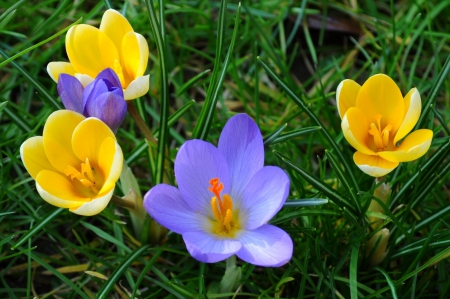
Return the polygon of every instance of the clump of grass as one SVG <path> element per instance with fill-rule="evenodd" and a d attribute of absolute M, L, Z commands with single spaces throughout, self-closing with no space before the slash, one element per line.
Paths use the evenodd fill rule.
<path fill-rule="evenodd" d="M 0 270 L 0 298 L 44 297 L 75 298 L 126 298 L 134 296 L 141 298 L 359 298 L 446 298 L 450 287 L 448 255 L 450 247 L 447 218 L 450 214 L 448 202 L 449 115 L 448 50 L 449 29 L 446 18 L 450 1 L 423 2 L 409 5 L 392 1 L 341 2 L 334 1 L 243 1 L 241 6 L 234 2 L 206 1 L 89 2 L 47 1 L 33 5 L 9 0 L 0 3 L 0 66 Z M 133 120 L 128 116 L 117 133 L 127 164 L 131 167 L 143 192 L 160 182 L 164 176 L 174 185 L 173 163 L 178 147 L 191 138 L 203 138 L 215 144 L 224 124 L 234 113 L 245 112 L 255 119 L 266 139 L 266 164 L 278 165 L 289 173 L 291 180 L 290 199 L 328 199 L 328 204 L 308 207 L 286 206 L 272 221 L 290 234 L 294 241 L 293 261 L 281 268 L 265 269 L 238 261 L 243 275 L 236 293 L 219 293 L 218 284 L 224 272 L 225 263 L 202 264 L 190 257 L 180 236 L 172 233 L 158 244 L 147 244 L 133 234 L 129 212 L 111 204 L 98 217 L 81 217 L 49 205 L 40 198 L 19 157 L 19 147 L 26 138 L 41 134 L 47 115 L 61 107 L 54 82 L 46 74 L 47 62 L 66 60 L 63 35 L 38 44 L 78 21 L 96 25 L 107 5 L 124 12 L 136 31 L 146 36 L 150 46 L 151 89 L 148 95 L 135 101 L 137 110 L 159 139 L 159 147 L 150 152 Z M 376 183 L 357 169 L 352 160 L 353 151 L 342 135 L 334 99 L 335 89 L 341 80 L 350 78 L 363 83 L 371 74 L 387 73 L 397 82 L 404 93 L 412 87 L 420 89 L 423 107 L 418 127 L 432 129 L 435 134 L 429 153 L 414 163 L 404 163 L 385 178 L 392 184 L 392 194 L 385 210 L 382 226 L 391 231 L 387 257 L 378 267 L 371 267 L 365 252 L 366 243 L 374 234 L 366 215 Z M 7 64 L 1 62 L 22 53 Z M 124 195 L 118 187 L 115 194 Z"/>

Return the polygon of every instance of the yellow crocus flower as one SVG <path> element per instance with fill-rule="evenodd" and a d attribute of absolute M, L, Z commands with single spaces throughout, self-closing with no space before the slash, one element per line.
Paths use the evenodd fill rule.
<path fill-rule="evenodd" d="M 116 182 L 120 175 L 123 163 L 123 154 L 114 134 L 108 126 L 96 118 L 86 118 L 80 114 L 69 110 L 59 110 L 49 116 L 44 127 L 43 135 L 30 138 L 22 144 L 20 150 L 21 158 L 27 170 L 36 182 L 36 188 L 43 199 L 52 205 L 62 208 L 68 208 L 71 212 L 81 215 L 90 216 L 101 212 L 107 205 L 112 197 Z"/>
<path fill-rule="evenodd" d="M 357 150 L 353 157 L 355 163 L 362 171 L 374 177 L 380 177 L 386 175 L 398 166 L 400 162 L 412 161 L 421 157 L 428 151 L 434 133 L 430 130 L 424 129 L 415 131 L 408 135 L 419 119 L 421 111 L 421 98 L 417 88 L 412 88 L 404 97 L 395 82 L 389 77 L 383 74 L 378 74 L 371 77 L 361 86 L 353 80 L 344 80 L 338 86 L 336 94 L 338 111 L 342 120 L 341 125 L 345 139 Z"/>
<path fill-rule="evenodd" d="M 147 93 L 149 89 L 149 75 L 144 76 L 148 61 L 149 51 L 147 42 L 143 36 L 135 32 L 125 17 L 115 10 L 109 9 L 104 14 L 99 28 L 84 24 L 76 25 L 69 30 L 66 36 L 66 50 L 70 63 L 66 62 L 50 62 L 47 67 L 47 71 L 52 79 L 57 82 L 60 74 L 65 73 L 77 77 L 84 86 L 92 82 L 97 75 L 106 68 L 111 68 L 118 75 L 124 91 L 124 98 L 127 100 L 135 99 Z"/>

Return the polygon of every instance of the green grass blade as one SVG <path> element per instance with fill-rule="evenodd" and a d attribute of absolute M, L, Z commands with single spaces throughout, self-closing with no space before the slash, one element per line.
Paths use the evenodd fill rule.
<path fill-rule="evenodd" d="M 304 135 L 321 130 L 321 127 L 315 126 L 311 127 L 309 127 L 297 129 L 289 132 L 282 133 L 271 142 L 270 141 L 270 145 L 276 144 L 282 142 L 284 142 L 296 137 Z"/>
<path fill-rule="evenodd" d="M 387 282 L 391 290 L 393 298 L 396 299 L 398 299 L 396 292 L 395 286 L 394 284 L 387 273 L 382 269 L 378 267 L 375 268 L 375 269 L 382 273 L 386 279 Z"/>
<path fill-rule="evenodd" d="M 312 175 L 307 172 L 299 166 L 296 165 L 277 151 L 272 151 L 293 170 L 299 174 L 307 181 L 332 200 L 334 203 L 342 208 L 346 207 L 353 211 L 354 210 L 351 204 L 345 199 L 335 190 Z"/>
<path fill-rule="evenodd" d="M 164 173 L 164 169 L 166 146 L 168 139 L 169 128 L 168 125 L 169 101 L 168 78 L 168 74 L 166 56 L 166 45 L 164 37 L 164 31 L 163 26 L 165 26 L 164 13 L 163 14 L 164 6 L 160 3 L 160 14 L 163 18 L 159 20 L 160 24 L 158 22 L 154 7 L 150 0 L 146 0 L 146 1 L 151 28 L 155 39 L 157 48 L 158 50 L 161 73 L 160 109 L 161 109 L 160 116 L 160 132 L 158 142 L 156 164 L 156 171 L 154 185 L 162 183 Z"/>
<path fill-rule="evenodd" d="M 359 248 L 360 246 L 359 241 L 357 244 L 353 244 L 352 247 L 350 263 L 350 287 L 351 299 L 358 299 L 357 282 L 358 262 Z"/>
<path fill-rule="evenodd" d="M 62 30 L 53 35 L 46 39 L 22 51 L 8 58 L 2 62 L 0 64 L 0 68 L 19 57 L 44 44 L 47 43 L 57 37 L 69 30 L 71 27 L 81 22 L 83 18 L 79 18 L 78 20 Z"/>
<path fill-rule="evenodd" d="M 317 198 L 307 198 L 309 199 L 304 199 L 290 200 L 286 201 L 283 205 L 283 207 L 303 207 L 321 205 L 329 203 L 327 199 Z"/>
<path fill-rule="evenodd" d="M 347 174 L 351 180 L 352 184 L 354 190 L 359 191 L 359 187 L 353 174 L 353 171 L 333 138 L 324 127 L 322 123 L 319 119 L 307 106 L 303 101 L 272 69 L 259 57 L 259 61 L 265 70 L 288 95 L 311 119 L 316 125 L 322 128 L 320 131 L 324 136 L 338 156 L 340 160 L 343 164 Z"/>
<path fill-rule="evenodd" d="M 445 80 L 447 80 L 447 76 L 450 70 L 450 54 L 449 54 L 440 73 L 439 74 L 436 78 L 434 82 L 433 86 L 430 92 L 427 100 L 424 105 L 424 109 L 421 114 L 420 118 L 415 127 L 415 130 L 424 126 L 424 122 L 428 119 L 430 110 L 430 105 L 434 105 L 436 100 L 436 98 Z"/>
<path fill-rule="evenodd" d="M 41 84 L 18 64 L 14 61 L 11 61 L 11 64 L 36 88 L 41 95 L 40 95 L 43 99 L 45 101 L 49 104 L 51 104 L 54 108 L 58 110 L 62 108 L 61 104 L 55 100 Z M 0 55 L 8 59 L 9 57 L 4 50 L 0 48 Z"/>
<path fill-rule="evenodd" d="M 14 244 L 14 245 L 10 248 L 15 249 L 19 246 L 20 246 L 39 231 L 60 214 L 66 209 L 58 208 L 47 216 L 45 217 L 39 222 L 30 230 Z"/>
<path fill-rule="evenodd" d="M 107 298 L 108 294 L 112 288 L 118 280 L 134 261 L 144 253 L 149 247 L 149 245 L 144 245 L 129 254 L 124 260 L 120 266 L 115 269 L 106 282 L 98 292 L 96 298 Z"/>
<path fill-rule="evenodd" d="M 268 145 L 272 144 L 274 140 L 278 137 L 287 126 L 287 123 L 285 123 L 280 126 L 272 132 L 267 135 L 267 136 L 263 138 L 263 141 L 264 145 Z"/>
<path fill-rule="evenodd" d="M 214 116 L 219 95 L 226 74 L 237 36 L 239 26 L 240 14 L 240 10 L 241 6 L 239 5 L 237 10 L 233 33 L 230 45 L 221 70 L 217 82 L 214 82 L 214 85 L 208 89 L 208 94 L 207 99 L 203 107 L 197 123 L 194 129 L 193 133 L 193 137 L 196 138 L 206 140 Z M 215 68 L 213 72 L 215 72 Z"/>

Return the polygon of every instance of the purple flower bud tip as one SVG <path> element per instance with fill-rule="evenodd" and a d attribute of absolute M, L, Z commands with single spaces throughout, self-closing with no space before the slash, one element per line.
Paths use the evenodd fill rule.
<path fill-rule="evenodd" d="M 83 87 L 79 80 L 71 75 L 65 74 L 60 74 L 57 85 L 57 89 L 62 102 L 64 106 L 67 110 L 71 110 L 77 112 L 81 114 L 83 113 Z"/>

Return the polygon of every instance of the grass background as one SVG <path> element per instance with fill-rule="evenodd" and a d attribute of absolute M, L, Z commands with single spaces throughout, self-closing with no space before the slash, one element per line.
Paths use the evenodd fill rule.
<path fill-rule="evenodd" d="M 447 79 L 450 31 L 449 24 L 450 1 L 299 1 L 285 0 L 243 1 L 241 7 L 234 1 L 126 1 L 7 1 L 0 2 L 0 167 L 0 298 L 128 298 L 134 296 L 143 298 L 448 298 L 450 293 L 449 260 L 450 251 L 448 171 L 449 141 L 449 83 Z M 19 157 L 20 144 L 30 136 L 40 135 L 47 116 L 60 106 L 55 84 L 45 72 L 48 62 L 66 60 L 63 35 L 37 45 L 82 17 L 82 22 L 97 26 L 107 5 L 123 12 L 135 30 L 145 36 L 150 46 L 149 72 L 152 81 L 149 94 L 134 102 L 150 128 L 159 130 L 161 135 L 155 156 L 150 157 L 142 136 L 132 118 L 128 115 L 117 135 L 127 162 L 132 169 L 143 193 L 162 180 L 164 174 L 173 182 L 173 160 L 180 145 L 190 138 L 202 138 L 216 144 L 223 125 L 234 113 L 245 112 L 255 119 L 266 139 L 266 164 L 278 165 L 288 172 L 292 181 L 290 199 L 327 198 L 329 204 L 306 207 L 299 204 L 285 208 L 270 222 L 284 228 L 294 240 L 294 256 L 289 264 L 277 269 L 256 267 L 238 260 L 243 276 L 237 292 L 220 293 L 217 286 L 225 270 L 225 263 L 202 264 L 190 257 L 179 234 L 170 234 L 159 243 L 147 244 L 133 233 L 128 212 L 112 204 L 96 217 L 81 217 L 49 205 L 40 198 Z M 379 267 L 370 267 L 365 254 L 365 243 L 374 234 L 365 215 L 375 187 L 374 180 L 357 169 L 352 160 L 353 150 L 343 137 L 335 104 L 335 89 L 342 79 L 351 78 L 362 84 L 369 76 L 381 72 L 389 75 L 398 83 L 404 95 L 413 86 L 420 90 L 423 107 L 418 127 L 433 129 L 435 136 L 429 153 L 414 163 L 403 163 L 385 179 L 392 184 L 392 195 L 384 213 L 388 216 L 382 225 L 391 231 L 388 256 Z M 7 57 L 23 52 L 11 62 L 3 64 Z M 119 185 L 115 194 L 124 195 Z M 154 15 L 148 10 L 154 4 Z"/>

